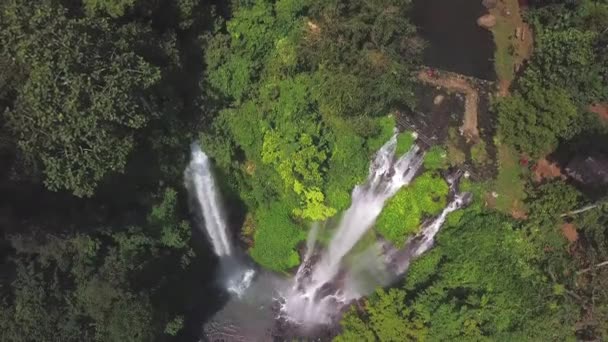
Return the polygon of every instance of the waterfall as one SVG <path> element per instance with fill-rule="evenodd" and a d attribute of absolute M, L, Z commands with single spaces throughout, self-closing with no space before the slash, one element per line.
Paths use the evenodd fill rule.
<path fill-rule="evenodd" d="M 422 164 L 423 156 L 418 146 L 414 145 L 406 154 L 395 160 L 395 153 L 398 136 L 394 135 L 376 154 L 370 166 L 368 178 L 364 183 L 355 187 L 352 194 L 352 204 L 343 215 L 338 225 L 336 232 L 330 241 L 328 249 L 314 265 L 310 265 L 310 258 L 305 259 L 297 273 L 293 287 L 289 288 L 284 295 L 281 310 L 287 319 L 300 323 L 327 323 L 332 321 L 346 303 L 351 299 L 361 295 L 349 292 L 349 284 L 344 284 L 345 277 L 339 274 L 347 272 L 341 269 L 343 257 L 349 253 L 360 239 L 373 225 L 384 205 L 385 201 L 392 197 L 400 188 L 409 184 Z"/>
<path fill-rule="evenodd" d="M 220 262 L 220 282 L 225 289 L 237 297 L 230 302 L 256 306 L 252 313 L 279 309 L 274 322 L 308 329 L 320 324 L 335 324 L 350 303 L 372 293 L 378 286 L 388 286 L 405 273 L 412 261 L 433 246 L 434 239 L 450 212 L 468 204 L 471 195 L 457 193 L 459 174 L 447 176 L 452 200 L 439 216 L 423 226 L 419 234 L 407 240 L 405 246 L 399 250 L 387 242 L 379 241 L 361 252 L 354 253 L 353 250 L 359 240 L 372 228 L 386 201 L 411 182 L 422 165 L 424 154 L 416 144 L 403 156 L 396 156 L 397 135 L 393 135 L 376 153 L 370 165 L 367 180 L 353 189 L 351 206 L 344 212 L 326 248 L 322 249 L 315 246 L 319 230 L 319 223 L 313 223 L 306 242 L 306 250 L 296 274 L 292 279 L 281 279 L 270 273 L 256 274 L 253 268 L 248 266 L 244 256 L 233 245 L 222 210 L 209 159 L 196 143 L 192 147 L 192 160 L 186 171 L 187 187 L 194 199 L 194 209 L 203 216 L 204 229 Z M 347 255 L 349 263 L 344 262 Z"/>
<path fill-rule="evenodd" d="M 320 261 L 314 275 L 319 282 L 324 283 L 336 275 L 342 259 L 371 227 L 381 212 L 386 200 L 393 196 L 401 187 L 410 183 L 423 161 L 423 154 L 419 152 L 419 148 L 416 144 L 403 156 L 394 163 L 394 156 L 398 137 L 394 135 L 377 153 L 370 166 L 368 179 L 364 184 L 356 186 L 352 195 L 352 204 L 343 215 L 336 232 L 332 238 L 327 252 Z"/>
<path fill-rule="evenodd" d="M 228 231 L 228 227 L 221 206 L 220 198 L 214 178 L 209 157 L 202 151 L 198 143 L 193 143 L 191 147 L 191 161 L 185 172 L 186 185 L 196 203 L 195 210 L 202 215 L 204 223 L 204 231 L 210 240 L 214 253 L 220 258 L 220 281 L 223 287 L 231 293 L 241 297 L 250 285 L 255 274 L 254 270 L 246 266 L 241 256 L 235 253 Z"/>
<path fill-rule="evenodd" d="M 186 172 L 186 178 L 191 182 L 191 191 L 194 192 L 194 196 L 205 223 L 205 230 L 212 244 L 215 254 L 219 256 L 232 255 L 232 247 L 228 236 L 226 223 L 219 203 L 219 197 L 211 168 L 210 161 L 207 155 L 203 152 L 198 144 L 192 144 L 191 161 Z"/>

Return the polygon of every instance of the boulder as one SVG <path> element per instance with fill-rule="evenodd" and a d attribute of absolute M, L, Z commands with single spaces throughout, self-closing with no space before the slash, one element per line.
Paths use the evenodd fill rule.
<path fill-rule="evenodd" d="M 437 95 L 434 99 L 433 101 L 434 105 L 439 105 L 443 102 L 445 98 L 444 95 Z"/>
<path fill-rule="evenodd" d="M 490 14 L 486 14 L 477 19 L 477 24 L 480 26 L 484 28 L 489 29 L 495 26 L 496 24 L 496 17 Z"/>

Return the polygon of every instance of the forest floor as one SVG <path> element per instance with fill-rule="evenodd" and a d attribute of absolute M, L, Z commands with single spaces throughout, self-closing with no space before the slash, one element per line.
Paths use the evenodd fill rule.
<path fill-rule="evenodd" d="M 478 114 L 479 96 L 478 92 L 472 85 L 467 78 L 459 74 L 444 71 L 438 72 L 436 71 L 430 72 L 429 68 L 418 72 L 418 79 L 425 83 L 444 88 L 448 91 L 462 93 L 465 97 L 465 109 L 463 121 L 461 128 L 462 133 L 468 140 L 477 141 L 479 138 L 478 123 Z"/>
<path fill-rule="evenodd" d="M 532 55 L 534 42 L 531 27 L 522 19 L 522 10 L 518 0 L 498 0 L 496 6 L 488 11 L 496 18 L 496 25 L 491 29 L 496 47 L 495 54 L 495 66 L 498 82 L 498 92 L 499 96 L 508 96 L 510 86 L 514 79 L 517 72 L 527 59 Z"/>

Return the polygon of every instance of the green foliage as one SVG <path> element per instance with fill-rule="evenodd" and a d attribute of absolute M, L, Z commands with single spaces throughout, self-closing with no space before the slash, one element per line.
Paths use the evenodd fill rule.
<path fill-rule="evenodd" d="M 383 145 L 394 132 L 395 118 L 361 120 L 353 116 L 384 114 L 399 102 L 412 100 L 410 73 L 412 66 L 404 53 L 416 60 L 421 51 L 405 45 L 403 39 L 412 38 L 415 29 L 403 16 L 408 4 L 345 4 L 344 12 L 333 4 L 284 0 L 275 2 L 256 0 L 236 4 L 230 20 L 211 38 L 206 52 L 208 96 L 221 101 L 225 108 L 215 120 L 212 132 L 203 134 L 210 150 L 219 153 L 223 170 L 239 180 L 240 195 L 254 211 L 275 201 L 284 202 L 296 219 L 316 221 L 324 220 L 349 206 L 351 189 L 363 179 L 370 154 Z M 346 33 L 363 46 L 371 45 L 363 50 L 349 43 L 335 49 Z M 229 160 L 244 154 L 245 161 L 237 168 Z M 405 135 L 400 140 L 401 149 L 409 144 Z M 383 11 L 377 6 L 390 6 L 391 11 Z M 230 137 L 211 137 L 216 132 Z M 329 15 L 331 26 L 325 22 Z"/>
<path fill-rule="evenodd" d="M 171 336 L 176 336 L 178 332 L 182 329 L 184 324 L 184 320 L 183 316 L 178 316 L 174 318 L 174 319 L 167 323 L 167 324 L 164 331 L 165 333 Z"/>
<path fill-rule="evenodd" d="M 518 160 L 518 155 L 506 145 L 498 145 L 498 166 L 499 168 L 497 177 L 495 181 L 495 191 L 499 197 L 496 200 L 496 208 L 505 213 L 509 213 L 514 209 L 519 209 L 526 196 L 524 187 L 523 172 Z"/>
<path fill-rule="evenodd" d="M 570 99 L 567 92 L 560 88 L 552 87 L 545 87 L 535 84 L 527 89 L 524 93 L 517 93 L 512 96 L 501 99 L 497 104 L 499 127 L 500 133 L 506 143 L 531 156 L 536 157 L 548 152 L 556 146 L 559 138 L 565 138 L 573 135 L 573 124 L 577 115 L 577 109 Z"/>
<path fill-rule="evenodd" d="M 431 277 L 435 274 L 443 256 L 443 255 L 439 249 L 433 249 L 424 255 L 424 256 L 413 263 L 408 270 L 406 280 L 404 286 L 406 290 L 415 290 L 416 287 L 429 281 Z"/>
<path fill-rule="evenodd" d="M 528 198 L 529 218 L 527 225 L 531 235 L 531 240 L 541 244 L 543 247 L 550 246 L 559 248 L 564 246 L 566 242 L 562 234 L 560 225 L 561 221 L 560 215 L 574 209 L 580 205 L 580 201 L 581 195 L 575 188 L 560 181 L 553 182 L 544 184 L 535 189 L 531 190 Z"/>
<path fill-rule="evenodd" d="M 563 301 L 568 302 L 573 306 L 570 311 L 561 310 L 563 315 L 577 322 L 578 333 L 587 336 L 592 336 L 604 341 L 608 335 L 608 290 L 605 285 L 608 278 L 608 270 L 604 267 L 595 266 L 608 259 L 608 229 L 608 207 L 605 203 L 594 209 L 578 215 L 574 223 L 578 228 L 581 240 L 591 241 L 577 258 L 573 258 L 568 254 L 564 253 L 565 257 L 560 260 L 566 263 L 564 267 L 565 272 L 558 274 L 558 281 L 563 282 L 567 295 L 563 296 Z M 580 274 L 587 274 L 589 282 L 579 282 Z M 579 300 L 573 299 L 572 292 L 579 296 Z M 580 271 L 587 270 L 583 273 L 573 272 L 571 271 Z M 551 263 L 552 267 L 558 263 Z M 590 267 L 587 265 L 595 265 Z"/>
<path fill-rule="evenodd" d="M 438 237 L 437 246 L 429 253 L 414 262 L 410 269 L 403 289 L 392 289 L 387 293 L 381 290 L 378 296 L 371 297 L 366 304 L 364 315 L 352 311 L 345 316 L 344 330 L 338 340 L 371 330 L 379 341 L 455 340 L 462 341 L 493 340 L 523 340 L 544 340 L 565 336 L 568 332 L 562 325 L 560 319 L 550 307 L 547 298 L 554 298 L 553 287 L 538 281 L 543 279 L 531 263 L 534 257 L 534 248 L 524 239 L 525 232 L 515 229 L 505 216 L 474 213 L 468 212 L 457 225 L 446 227 Z M 542 323 L 545 330 L 538 331 L 538 317 L 542 317 Z"/>
<path fill-rule="evenodd" d="M 138 27 L 129 25 L 116 27 L 104 19 L 74 19 L 67 16 L 67 10 L 50 1 L 42 1 L 37 11 L 25 10 L 30 4 L 21 0 L 12 0 L 2 4 L 0 42 L 4 52 L 8 54 L 27 70 L 27 78 L 19 88 L 14 106 L 5 115 L 18 140 L 19 147 L 28 155 L 40 159 L 43 164 L 47 187 L 52 190 L 68 189 L 78 196 L 90 196 L 103 177 L 109 173 L 122 171 L 129 155 L 135 144 L 135 132 L 144 127 L 151 118 L 144 106 L 143 92 L 159 80 L 159 71 L 133 51 L 137 38 Z"/>
<path fill-rule="evenodd" d="M 350 194 L 354 186 L 362 182 L 367 172 L 368 160 L 366 142 L 363 138 L 354 132 L 354 128 L 346 121 L 337 118 L 332 120 L 332 125 L 334 134 L 333 141 L 331 148 L 332 153 L 329 159 L 327 177 L 327 203 L 338 211 L 344 210 L 350 205 Z"/>
<path fill-rule="evenodd" d="M 490 162 L 488 154 L 486 149 L 486 145 L 485 141 L 481 140 L 480 141 L 474 144 L 471 148 L 471 158 L 473 162 L 476 166 L 482 166 Z"/>
<path fill-rule="evenodd" d="M 539 82 L 545 87 L 551 86 L 565 89 L 576 103 L 585 104 L 599 100 L 605 96 L 605 92 L 608 88 L 602 83 L 601 72 L 601 66 L 597 64 L 593 45 L 598 36 L 595 32 L 582 30 L 572 27 L 545 27 L 538 22 L 535 26 L 535 53 L 530 68 L 527 67 L 522 83 L 527 88 L 531 84 Z"/>
<path fill-rule="evenodd" d="M 166 242 L 162 231 L 157 230 L 177 220 L 175 208 L 175 191 L 167 189 L 161 204 L 153 209 L 149 216 L 151 221 L 145 228 L 133 227 L 67 234 L 61 237 L 49 234 L 14 235 L 9 240 L 16 252 L 11 263 L 15 268 L 15 281 L 6 287 L 2 286 L 0 325 L 0 338 L 4 341 L 149 341 L 162 332 L 158 327 L 166 325 L 167 310 L 173 310 L 173 305 L 154 297 L 167 289 L 169 277 L 183 278 L 184 258 L 192 258 L 193 253 L 187 246 L 190 241 L 184 240 L 178 244 Z M 180 328 L 176 320 L 168 325 L 175 334 Z M 171 303 L 182 299 L 173 292 Z M 163 272 L 158 272 L 158 264 L 164 265 Z M 145 279 L 145 288 L 140 282 Z M 182 239 L 189 239 L 189 234 Z"/>
<path fill-rule="evenodd" d="M 89 14 L 93 15 L 99 12 L 107 13 L 110 17 L 119 17 L 123 15 L 127 9 L 134 5 L 136 0 L 83 0 L 86 10 Z"/>
<path fill-rule="evenodd" d="M 395 289 L 387 291 L 379 289 L 373 297 L 365 303 L 365 307 L 367 318 L 365 321 L 358 317 L 356 311 L 352 310 L 347 313 L 341 322 L 343 332 L 333 340 L 336 342 L 373 341 L 409 341 L 424 340 L 426 332 L 422 322 L 417 318 L 411 318 L 412 310 L 405 305 L 405 292 Z"/>
<path fill-rule="evenodd" d="M 413 145 L 415 141 L 415 139 L 412 134 L 413 133 L 405 131 L 397 135 L 397 144 L 396 148 L 395 153 L 396 156 L 400 156 L 408 152 Z"/>
<path fill-rule="evenodd" d="M 466 160 L 466 156 L 459 145 L 460 140 L 463 139 L 459 135 L 457 130 L 454 126 L 448 129 L 448 136 L 447 155 L 450 166 L 458 166 L 463 164 Z"/>
<path fill-rule="evenodd" d="M 400 2 L 381 0 L 368 1 L 356 0 L 347 2 L 331 1 L 327 2 L 317 1 L 310 3 L 310 21 L 316 28 L 309 27 L 306 33 L 306 39 L 301 40 L 300 49 L 305 67 L 322 73 L 319 84 L 319 102 L 332 113 L 339 115 L 361 114 L 366 115 L 380 115 L 388 112 L 397 103 L 413 104 L 412 82 L 409 75 L 413 70 L 413 66 L 420 61 L 422 44 L 415 43 L 415 28 L 407 19 L 410 2 Z"/>
<path fill-rule="evenodd" d="M 148 219 L 149 224 L 159 230 L 160 236 L 160 243 L 166 247 L 179 249 L 180 248 L 187 248 L 191 235 L 191 231 L 190 226 L 186 220 L 179 220 L 177 213 L 177 193 L 173 188 L 167 188 L 164 193 L 162 201 L 159 205 L 153 207 Z"/>
<path fill-rule="evenodd" d="M 376 337 L 374 333 L 370 328 L 368 324 L 359 317 L 355 308 L 351 306 L 351 309 L 345 314 L 340 323 L 342 330 L 341 334 L 334 338 L 332 342 L 356 342 L 360 341 L 367 342 L 372 342 L 376 341 Z"/>
<path fill-rule="evenodd" d="M 298 243 L 306 238 L 305 232 L 297 227 L 290 219 L 290 209 L 285 203 L 275 202 L 266 208 L 262 207 L 255 212 L 255 218 L 256 226 L 254 238 L 254 245 L 250 252 L 253 259 L 265 268 L 276 271 L 283 272 L 298 265 L 300 262 L 299 255 L 295 249 Z"/>
<path fill-rule="evenodd" d="M 377 119 L 376 124 L 374 135 L 367 140 L 368 147 L 370 153 L 374 153 L 378 150 L 395 134 L 395 130 L 396 122 L 394 116 L 388 115 Z"/>
<path fill-rule="evenodd" d="M 138 269 L 142 260 L 142 253 L 149 245 L 149 241 L 140 237 L 134 229 L 131 234 L 116 237 L 117 241 L 131 241 L 131 246 L 118 244 L 110 248 L 104 257 L 100 248 L 101 240 L 80 235 L 66 240 L 52 239 L 45 244 L 26 244 L 35 246 L 33 250 L 21 250 L 17 261 L 18 279 L 13 285 L 14 301 L 7 309 L 14 314 L 11 322 L 1 322 L 8 325 L 2 330 L 6 340 L 57 340 L 76 341 L 80 340 L 117 341 L 146 341 L 154 334 L 149 298 L 129 289 L 129 274 Z M 73 288 L 65 287 L 70 283 L 75 283 Z M 43 274 L 55 274 L 55 277 L 47 277 Z M 131 259 L 124 259 L 127 254 Z M 17 239 L 15 243 L 23 243 Z"/>
<path fill-rule="evenodd" d="M 447 168 L 448 166 L 447 151 L 441 146 L 435 145 L 426 152 L 423 164 L 425 169 L 430 170 L 439 170 Z"/>
<path fill-rule="evenodd" d="M 397 246 L 403 245 L 409 235 L 417 232 L 422 219 L 426 215 L 434 215 L 440 212 L 446 204 L 445 196 L 448 194 L 448 186 L 443 179 L 431 172 L 427 172 L 419 177 L 409 186 L 402 189 L 392 198 L 387 202 L 376 223 L 376 229 L 385 238 Z"/>

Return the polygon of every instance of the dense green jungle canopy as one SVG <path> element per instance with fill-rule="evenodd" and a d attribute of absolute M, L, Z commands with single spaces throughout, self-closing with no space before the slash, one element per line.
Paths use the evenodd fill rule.
<path fill-rule="evenodd" d="M 365 178 L 371 155 L 394 133 L 396 108 L 416 108 L 416 74 L 422 66 L 423 42 L 410 20 L 410 0 L 235 0 L 231 2 L 188 0 L 2 0 L 0 6 L 0 341 L 194 341 L 206 317 L 221 305 L 212 284 L 214 262 L 197 229 L 192 229 L 182 180 L 192 142 L 198 140 L 213 159 L 233 224 L 253 260 L 266 269 L 286 274 L 301 262 L 298 250 L 312 222 L 326 220 L 349 207 L 351 189 Z M 337 341 L 551 341 L 608 339 L 608 208 L 604 192 L 591 198 L 561 178 L 536 182 L 528 171 L 510 173 L 502 158 L 483 162 L 498 170 L 497 178 L 467 180 L 463 187 L 475 194 L 475 201 L 468 209 L 451 214 L 435 248 L 414 263 L 405 280 L 390 289 L 381 289 L 345 314 Z M 491 115 L 496 116 L 496 134 L 484 143 L 530 158 L 542 157 L 561 147 L 593 145 L 599 152 L 608 153 L 608 124 L 587 110 L 591 104 L 608 103 L 608 2 L 604 0 L 532 1 L 526 19 L 535 31 L 535 53 L 513 84 L 510 96 L 493 99 Z M 454 164 L 453 147 L 437 145 L 426 154 L 423 174 L 388 202 L 368 240 L 380 236 L 400 246 L 425 219 L 442 211 L 448 189 L 439 172 Z M 521 191 L 525 215 L 516 215 L 487 205 L 492 186 L 503 183 Z M 410 133 L 399 134 L 398 150 L 403 153 L 414 143 Z M 567 212 L 595 203 L 593 209 L 571 215 Z M 562 233 L 574 229 L 576 237 L 567 240 Z"/>

